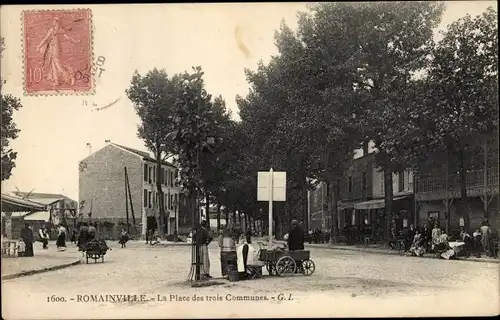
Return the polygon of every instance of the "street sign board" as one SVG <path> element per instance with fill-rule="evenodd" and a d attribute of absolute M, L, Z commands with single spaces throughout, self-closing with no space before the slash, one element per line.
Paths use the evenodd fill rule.
<path fill-rule="evenodd" d="M 257 195 L 258 201 L 270 201 L 270 189 L 271 183 L 273 188 L 272 201 L 286 201 L 286 172 L 258 172 L 258 190 Z M 272 182 L 271 179 L 271 173 L 272 175 Z"/>

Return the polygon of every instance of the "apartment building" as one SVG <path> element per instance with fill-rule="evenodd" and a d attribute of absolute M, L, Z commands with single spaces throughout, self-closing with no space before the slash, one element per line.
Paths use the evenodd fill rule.
<path fill-rule="evenodd" d="M 338 223 L 339 229 L 349 226 L 356 226 L 375 236 L 378 230 L 382 229 L 385 223 L 384 178 L 384 172 L 376 165 L 373 152 L 354 158 L 339 182 L 338 191 L 339 196 L 338 207 Z M 413 192 L 413 172 L 409 170 L 393 173 L 393 214 L 391 223 L 400 228 L 415 223 Z M 326 200 L 330 191 L 324 183 L 320 183 L 316 190 L 311 191 L 309 195 L 309 207 L 311 227 L 329 230 L 331 226 L 331 218 L 328 213 Z"/>
<path fill-rule="evenodd" d="M 139 227 L 144 237 L 147 230 L 152 229 L 165 228 L 166 234 L 172 234 L 176 228 L 190 223 L 189 214 L 189 209 L 185 208 L 186 200 L 181 197 L 181 188 L 176 184 L 177 167 L 165 160 L 158 169 L 155 159 L 145 152 L 107 141 L 105 147 L 97 151 L 80 161 L 79 166 L 79 201 L 84 215 L 91 214 L 91 219 L 99 219 L 117 223 L 127 221 L 127 206 L 128 208 L 128 222 Z M 158 226 L 159 206 L 159 194 L 157 190 L 157 170 L 161 170 L 159 176 L 164 198 L 166 221 L 165 226 Z M 130 192 L 126 200 L 126 187 L 125 170 L 127 173 Z"/>

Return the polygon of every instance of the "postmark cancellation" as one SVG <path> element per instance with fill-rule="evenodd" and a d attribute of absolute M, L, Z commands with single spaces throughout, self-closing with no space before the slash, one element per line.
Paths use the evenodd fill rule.
<path fill-rule="evenodd" d="M 72 95 L 93 94 L 95 87 L 95 75 L 92 71 L 93 65 L 93 40 L 92 13 L 90 9 L 73 9 L 69 10 L 31 10 L 22 12 L 23 44 L 23 63 L 24 89 L 25 95 Z"/>

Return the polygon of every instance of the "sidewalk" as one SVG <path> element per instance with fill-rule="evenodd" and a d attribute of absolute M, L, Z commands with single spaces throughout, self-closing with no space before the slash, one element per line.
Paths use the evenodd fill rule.
<path fill-rule="evenodd" d="M 406 254 L 401 254 L 396 250 L 392 250 L 380 247 L 379 245 L 372 245 L 368 246 L 358 245 L 343 245 L 321 244 L 310 244 L 306 243 L 305 246 L 311 248 L 319 248 L 337 250 L 354 251 L 366 253 L 376 254 L 397 255 L 406 256 Z M 495 263 L 499 263 L 500 260 L 490 257 L 484 257 L 479 258 L 474 257 L 464 258 L 459 258 L 455 260 L 468 261 L 484 262 Z M 426 258 L 441 259 L 433 254 L 426 254 L 422 257 L 412 257 L 415 258 Z"/>
<path fill-rule="evenodd" d="M 54 242 L 49 242 L 49 249 L 45 250 L 42 249 L 42 244 L 38 242 L 34 244 L 34 257 L 26 257 L 4 258 L 1 259 L 1 279 L 6 280 L 48 271 L 60 269 L 81 263 L 81 254 L 73 244 L 67 243 L 68 247 L 66 251 L 60 253 L 57 249 Z"/>

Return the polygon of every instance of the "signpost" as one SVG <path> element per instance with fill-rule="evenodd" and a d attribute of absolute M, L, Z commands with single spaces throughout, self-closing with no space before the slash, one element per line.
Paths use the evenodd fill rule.
<path fill-rule="evenodd" d="M 273 212 L 273 201 L 286 201 L 286 172 L 273 172 L 272 167 L 269 172 L 258 172 L 258 178 L 257 201 L 269 201 L 269 228 L 268 232 L 269 236 L 269 244 L 272 240 Z"/>

